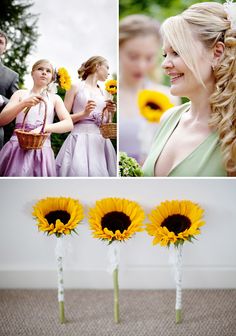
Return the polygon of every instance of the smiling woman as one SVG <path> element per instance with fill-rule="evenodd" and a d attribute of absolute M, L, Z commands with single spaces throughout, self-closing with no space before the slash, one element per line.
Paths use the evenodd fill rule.
<path fill-rule="evenodd" d="M 190 102 L 179 107 L 171 109 L 163 119 L 161 127 L 155 138 L 149 155 L 143 167 L 145 176 L 217 176 L 236 175 L 236 132 L 235 121 L 236 98 L 234 93 L 236 88 L 235 74 L 236 62 L 234 55 L 236 51 L 236 37 L 235 32 L 232 28 L 232 22 L 227 14 L 226 8 L 217 2 L 195 4 L 181 14 L 166 20 L 161 27 L 164 43 L 164 61 L 162 66 L 171 79 L 171 93 L 175 95 L 189 98 Z"/>

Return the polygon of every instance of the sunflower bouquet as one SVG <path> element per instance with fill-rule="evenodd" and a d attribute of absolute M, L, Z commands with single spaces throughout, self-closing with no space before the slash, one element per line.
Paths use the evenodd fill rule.
<path fill-rule="evenodd" d="M 35 204 L 33 208 L 33 215 L 37 221 L 37 225 L 39 230 L 45 233 L 49 236 L 55 235 L 57 238 L 56 250 L 55 251 L 57 264 L 58 282 L 58 292 L 59 312 L 60 322 L 65 324 L 64 301 L 63 271 L 63 257 L 64 253 L 63 240 L 63 236 L 69 235 L 75 232 L 76 234 L 76 228 L 78 224 L 83 218 L 83 208 L 79 201 L 70 198 L 60 197 L 47 197 L 49 198 L 42 199 Z"/>
<path fill-rule="evenodd" d="M 144 89 L 146 90 L 141 90 L 138 94 L 138 105 L 141 115 L 145 118 L 150 122 L 159 122 L 161 117 L 164 113 L 167 110 L 174 106 L 171 102 L 168 96 L 165 94 L 157 91 Z"/>
<path fill-rule="evenodd" d="M 56 94 L 56 93 L 60 95 L 63 100 L 66 91 L 70 90 L 71 86 L 71 78 L 68 72 L 65 67 L 61 67 L 57 69 L 55 69 L 54 77 L 54 81 L 48 85 L 47 91 L 51 92 Z"/>
<path fill-rule="evenodd" d="M 97 238 L 108 242 L 109 248 L 110 248 L 109 253 L 111 265 L 111 271 L 113 272 L 114 294 L 114 319 L 117 324 L 119 321 L 119 289 L 118 280 L 119 258 L 120 255 L 117 243 L 125 241 L 129 239 L 137 232 L 143 231 L 143 221 L 145 216 L 143 210 L 138 203 L 126 199 L 118 198 L 105 198 L 96 202 L 95 207 L 91 208 L 89 212 L 89 224 L 94 238 Z"/>
<path fill-rule="evenodd" d="M 116 104 L 117 102 L 117 80 L 115 79 L 110 79 L 105 82 L 105 89 L 111 96 L 111 101 Z M 114 115 L 113 120 L 115 123 L 115 120 L 116 116 Z M 109 120 L 109 122 L 112 122 L 112 120 Z"/>
<path fill-rule="evenodd" d="M 119 161 L 119 176 L 124 177 L 138 177 L 143 176 L 143 172 L 140 166 L 137 161 L 133 158 L 128 156 L 125 152 L 120 152 Z"/>
<path fill-rule="evenodd" d="M 188 200 L 177 201 L 179 200 L 175 200 L 171 201 L 167 201 L 163 202 L 158 206 L 152 210 L 149 216 L 150 223 L 145 227 L 149 235 L 154 237 L 153 241 L 153 245 L 159 244 L 162 246 L 169 247 L 174 244 L 175 249 L 174 261 L 176 288 L 176 323 L 181 323 L 182 303 L 182 250 L 183 244 L 187 241 L 192 242 L 196 235 L 200 234 L 200 227 L 204 225 L 203 216 L 204 210 L 199 205 Z"/>

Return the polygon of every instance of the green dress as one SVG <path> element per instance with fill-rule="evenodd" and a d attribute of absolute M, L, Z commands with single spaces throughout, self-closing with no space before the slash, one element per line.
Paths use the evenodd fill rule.
<path fill-rule="evenodd" d="M 176 166 L 171 170 L 168 176 L 171 177 L 181 177 L 205 176 L 227 176 L 227 173 L 224 167 L 218 136 L 216 132 L 213 132 L 185 158 Z M 154 176 L 154 171 L 156 162 L 166 143 L 176 127 L 180 119 L 182 114 L 186 112 L 190 106 L 190 102 L 173 108 L 173 112 L 164 122 L 162 126 L 158 131 L 155 137 L 149 154 L 143 166 L 144 176 Z"/>

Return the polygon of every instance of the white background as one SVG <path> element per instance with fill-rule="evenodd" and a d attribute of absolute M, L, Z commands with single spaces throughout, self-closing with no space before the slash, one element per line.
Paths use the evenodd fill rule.
<path fill-rule="evenodd" d="M 235 242 L 236 232 L 236 179 L 118 179 L 91 179 L 0 179 L 0 203 L 1 223 L 0 246 L 0 288 L 30 287 L 56 287 L 56 278 L 54 250 L 56 238 L 47 236 L 37 229 L 36 223 L 31 214 L 33 205 L 40 199 L 50 196 L 65 196 L 80 199 L 87 213 L 88 207 L 93 206 L 95 201 L 105 197 L 122 197 L 139 202 L 147 213 L 155 206 L 167 199 L 188 199 L 198 203 L 205 209 L 205 215 L 206 225 L 202 227 L 202 233 L 194 243 L 186 243 L 184 247 L 184 278 L 183 285 L 187 288 L 211 288 L 221 287 L 232 288 L 236 287 L 236 246 Z M 167 248 L 152 245 L 152 238 L 145 233 L 138 233 L 133 239 L 121 244 L 120 288 L 174 288 L 174 281 L 168 261 L 169 252 Z M 66 240 L 66 244 L 69 249 L 65 262 L 65 286 L 71 288 L 112 288 L 112 278 L 106 270 L 108 265 L 107 253 L 108 249 L 107 244 L 92 237 L 85 219 L 78 227 L 78 235 L 69 236 Z"/>
<path fill-rule="evenodd" d="M 65 67 L 68 71 L 73 81 L 78 78 L 77 71 L 81 64 L 93 55 L 100 55 L 104 57 L 108 60 L 110 67 L 110 74 L 117 72 L 117 56 L 118 4 L 117 0 L 88 0 L 84 1 L 80 0 L 71 0 L 67 1 L 61 0 L 35 0 L 31 10 L 32 14 L 39 14 L 37 26 L 39 35 L 36 47 L 32 54 L 27 59 L 29 66 L 29 74 L 33 64 L 40 59 L 49 59 L 56 68 Z M 27 75 L 25 79 L 25 86 L 30 89 L 32 85 L 31 75 Z"/>

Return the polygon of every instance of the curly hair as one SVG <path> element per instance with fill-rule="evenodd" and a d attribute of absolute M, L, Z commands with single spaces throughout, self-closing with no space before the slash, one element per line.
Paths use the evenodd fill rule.
<path fill-rule="evenodd" d="M 209 126 L 218 132 L 224 164 L 228 175 L 236 175 L 236 80 L 236 30 L 231 29 L 231 22 L 228 18 L 224 6 L 218 3 L 210 2 L 195 4 L 191 6 L 181 14 L 170 18 L 165 21 L 162 27 L 162 34 L 168 39 L 174 50 L 178 52 L 195 76 L 197 80 L 203 84 L 196 62 L 196 48 L 194 48 L 194 37 L 197 37 L 208 50 L 214 48 L 217 42 L 223 42 L 225 47 L 224 52 L 218 63 L 213 70 L 215 81 L 215 88 L 210 98 L 211 112 L 209 122 Z"/>
<path fill-rule="evenodd" d="M 107 63 L 107 61 L 104 57 L 100 56 L 92 56 L 94 57 L 90 57 L 86 62 L 82 63 L 82 64 L 78 70 L 79 78 L 83 79 L 81 80 L 86 80 L 87 77 L 91 74 L 95 73 L 98 65 L 100 65 L 104 63 Z"/>

